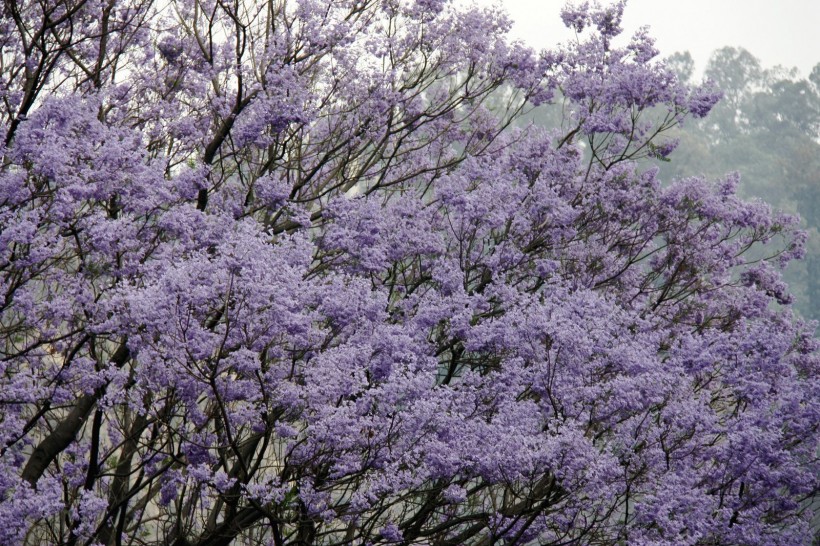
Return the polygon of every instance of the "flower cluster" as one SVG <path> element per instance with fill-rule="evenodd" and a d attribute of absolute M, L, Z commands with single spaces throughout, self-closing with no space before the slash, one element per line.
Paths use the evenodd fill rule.
<path fill-rule="evenodd" d="M 661 62 L 645 30 L 622 49 L 612 47 L 625 5 L 567 7 L 562 18 L 579 33 L 574 44 L 540 55 L 505 38 L 510 21 L 496 9 L 460 8 L 444 0 L 217 2 L 198 0 L 83 2 L 22 0 L 6 6 L 2 17 L 0 219 L 0 542 L 22 544 L 669 544 L 809 544 L 809 505 L 818 488 L 819 350 L 811 327 L 794 317 L 779 269 L 802 256 L 805 239 L 794 219 L 736 197 L 737 174 L 715 182 L 693 177 L 662 184 L 655 170 L 636 160 L 674 154 L 662 133 L 690 116 L 703 117 L 720 96 L 710 88 L 687 90 Z M 510 128 L 516 115 L 555 96 L 564 98 L 567 126 Z"/>

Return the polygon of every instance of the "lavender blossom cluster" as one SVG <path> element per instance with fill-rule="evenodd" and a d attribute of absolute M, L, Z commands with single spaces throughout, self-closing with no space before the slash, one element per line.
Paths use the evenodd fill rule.
<path fill-rule="evenodd" d="M 647 31 L 620 37 L 624 3 L 568 5 L 561 14 L 578 39 L 540 54 L 506 37 L 511 22 L 501 10 L 432 0 L 20 0 L 0 6 L 0 430 L 0 544 L 119 545 L 692 545 L 809 545 L 820 466 L 820 355 L 813 327 L 794 315 L 780 270 L 805 252 L 798 220 L 736 197 L 739 177 L 661 181 L 648 161 L 675 156 L 667 131 L 690 117 L 704 117 L 721 96 L 712 86 L 685 88 L 661 60 Z M 562 123 L 552 128 L 515 125 L 521 114 L 548 102 L 562 111 Z"/>

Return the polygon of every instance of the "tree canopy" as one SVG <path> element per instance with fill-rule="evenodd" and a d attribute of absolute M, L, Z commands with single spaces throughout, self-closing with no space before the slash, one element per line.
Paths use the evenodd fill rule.
<path fill-rule="evenodd" d="M 779 270 L 804 254 L 805 238 L 796 218 L 736 196 L 737 176 L 680 178 L 665 185 L 641 160 L 666 158 L 676 145 L 664 135 L 687 118 L 704 118 L 721 96 L 713 86 L 689 87 L 662 61 L 645 30 L 626 40 L 619 36 L 624 4 L 566 6 L 561 15 L 578 40 L 539 54 L 505 37 L 511 21 L 497 8 L 465 7 L 437 0 L 4 0 L 0 22 L 0 155 L 0 543 L 79 545 L 487 545 L 502 544 L 785 545 L 811 543 L 810 504 L 818 489 L 818 344 L 811 327 L 794 314 Z M 514 128 L 515 119 L 547 101 L 562 107 L 554 128 Z"/>

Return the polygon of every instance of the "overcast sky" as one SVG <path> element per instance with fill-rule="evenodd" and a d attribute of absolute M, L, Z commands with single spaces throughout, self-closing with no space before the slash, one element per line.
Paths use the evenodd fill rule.
<path fill-rule="evenodd" d="M 628 0 L 624 21 L 625 34 L 631 35 L 639 26 L 649 25 L 662 57 L 677 51 L 689 50 L 695 59 L 698 73 L 702 71 L 711 51 L 724 46 L 742 46 L 761 60 L 765 68 L 778 64 L 788 67 L 797 66 L 804 78 L 820 60 L 820 0 Z M 559 12 L 566 0 L 476 0 L 481 4 L 501 4 L 516 22 L 513 35 L 539 48 L 552 46 L 572 36 L 560 20 Z"/>

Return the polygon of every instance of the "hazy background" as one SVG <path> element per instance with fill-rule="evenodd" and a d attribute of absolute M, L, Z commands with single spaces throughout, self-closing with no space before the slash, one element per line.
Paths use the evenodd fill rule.
<path fill-rule="evenodd" d="M 695 61 L 696 75 L 700 75 L 711 53 L 722 46 L 742 46 L 761 60 L 764 66 L 782 65 L 799 69 L 803 77 L 807 77 L 812 68 L 820 59 L 820 0 L 628 0 L 623 24 L 625 37 L 630 37 L 640 26 L 649 25 L 662 57 L 678 51 L 690 51 Z M 476 0 L 481 5 L 501 5 L 515 20 L 513 35 L 538 48 L 550 47 L 571 37 L 573 33 L 564 27 L 559 14 L 566 0 Z"/>
<path fill-rule="evenodd" d="M 706 75 L 724 91 L 725 97 L 705 120 L 693 120 L 665 135 L 681 142 L 667 163 L 646 162 L 644 168 L 659 166 L 662 184 L 686 176 L 702 176 L 714 181 L 735 170 L 741 174 L 740 195 L 747 199 L 763 199 L 776 210 L 799 215 L 809 236 L 805 260 L 791 263 L 784 276 L 794 297 L 794 307 L 803 317 L 820 321 L 820 0 L 628 0 L 623 23 L 622 46 L 640 26 L 648 25 L 662 58 L 668 58 L 671 66 L 685 82 L 697 85 Z M 482 5 L 499 5 L 516 21 L 511 34 L 538 49 L 549 48 L 574 38 L 574 33 L 564 27 L 559 14 L 566 0 L 475 0 Z M 561 119 L 555 105 L 537 108 L 525 121 L 551 127 Z"/>

